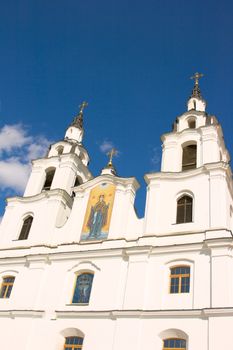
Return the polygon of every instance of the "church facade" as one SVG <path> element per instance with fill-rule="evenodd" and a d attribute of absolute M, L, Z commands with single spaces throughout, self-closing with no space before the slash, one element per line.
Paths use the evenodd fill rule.
<path fill-rule="evenodd" d="M 201 95 L 198 79 L 200 75 L 196 74 L 194 87 L 187 103 L 187 111 L 175 119 L 172 132 L 162 134 L 162 153 L 161 172 L 146 174 L 147 192 L 144 218 L 138 218 L 134 208 L 134 201 L 139 184 L 135 178 L 122 178 L 118 176 L 112 162 L 112 151 L 109 163 L 98 177 L 93 177 L 88 168 L 89 156 L 82 144 L 84 103 L 78 115 L 67 129 L 64 139 L 52 145 L 44 158 L 32 161 L 32 171 L 23 196 L 8 198 L 5 212 L 0 228 L 0 314 L 1 348 L 27 350 L 111 350 L 209 350 L 232 349 L 233 305 L 233 245 L 232 234 L 233 218 L 232 177 L 229 154 L 225 146 L 221 127 L 215 116 L 206 113 L 206 103 Z"/>

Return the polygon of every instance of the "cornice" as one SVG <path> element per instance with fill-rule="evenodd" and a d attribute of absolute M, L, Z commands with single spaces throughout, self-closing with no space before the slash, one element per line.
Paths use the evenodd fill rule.
<path fill-rule="evenodd" d="M 120 185 L 126 188 L 130 186 L 131 187 L 136 191 L 140 186 L 138 182 L 135 177 L 125 178 L 120 177 L 112 175 L 101 175 L 99 176 L 94 178 L 82 184 L 77 187 L 73 188 L 74 193 L 82 192 L 95 186 L 103 182 L 109 183 L 118 186 Z"/>
<path fill-rule="evenodd" d="M 32 203 L 46 199 L 44 200 L 51 198 L 59 200 L 64 200 L 65 204 L 66 204 L 71 207 L 73 200 L 71 197 L 65 190 L 61 189 L 54 189 L 47 191 L 43 191 L 40 193 L 32 196 L 22 197 L 16 196 L 7 198 L 6 200 L 8 204 L 21 203 Z"/>
<path fill-rule="evenodd" d="M 151 181 L 156 180 L 165 180 L 184 179 L 188 179 L 188 178 L 200 175 L 206 175 L 211 174 L 211 172 L 218 170 L 226 172 L 228 176 L 229 175 L 230 167 L 228 163 L 222 162 L 217 162 L 213 163 L 209 163 L 197 168 L 188 171 L 174 172 L 163 172 L 149 173 L 144 175 L 144 178 L 147 184 L 150 184 Z"/>
<path fill-rule="evenodd" d="M 214 308 L 192 309 L 186 309 L 178 310 L 180 309 L 160 310 L 148 310 L 144 309 L 138 310 L 134 309 L 124 310 L 92 310 L 88 311 L 76 310 L 55 310 L 56 317 L 59 319 L 66 318 L 108 318 L 113 319 L 129 317 L 134 318 L 144 318 L 142 319 L 151 318 L 188 318 L 190 317 L 195 318 L 200 318 L 205 319 L 209 317 L 214 317 L 223 316 L 227 317 L 229 316 L 233 316 L 233 307 L 228 307 L 224 308 Z"/>
<path fill-rule="evenodd" d="M 23 310 L 0 310 L 0 318 L 6 317 L 14 319 L 14 318 L 19 317 L 24 317 L 37 318 L 41 318 L 44 316 L 45 312 L 46 311 L 38 310 L 25 310 L 21 309 Z"/>
<path fill-rule="evenodd" d="M 118 318 L 140 318 L 142 319 L 155 318 L 191 318 L 189 317 L 196 318 L 206 319 L 210 317 L 229 317 L 233 316 L 233 307 L 212 308 L 194 309 L 169 309 L 165 310 L 147 309 L 136 309 L 118 310 L 114 309 L 110 310 L 73 310 L 76 308 L 80 308 L 77 306 L 70 305 L 67 307 L 71 307 L 74 309 L 72 310 L 55 310 L 55 317 L 53 317 L 53 322 L 57 319 L 90 318 L 101 318 L 110 319 L 114 320 Z M 8 310 L 0 310 L 0 318 L 9 318 L 13 319 L 18 317 L 42 318 L 45 314 L 45 310 L 38 310 L 16 309 L 10 309 Z"/>
<path fill-rule="evenodd" d="M 224 248 L 224 254 L 232 257 L 233 241 L 231 232 L 227 231 L 222 232 L 220 237 L 216 239 L 216 233 L 206 232 L 199 232 L 199 234 L 190 234 L 190 241 L 185 243 L 175 240 L 173 235 L 168 241 L 168 236 L 164 237 L 160 236 L 145 236 L 133 241 L 128 241 L 124 239 L 100 242 L 91 244 L 68 243 L 57 245 L 40 245 L 28 247 L 16 247 L 5 249 L 0 249 L 0 261 L 1 265 L 23 264 L 26 265 L 37 262 L 44 264 L 49 264 L 55 261 L 82 259 L 84 260 L 89 259 L 109 258 L 112 259 L 116 258 L 129 259 L 134 256 L 148 256 L 164 254 L 173 254 L 189 252 L 201 252 L 204 254 L 216 254 L 213 252 Z"/>

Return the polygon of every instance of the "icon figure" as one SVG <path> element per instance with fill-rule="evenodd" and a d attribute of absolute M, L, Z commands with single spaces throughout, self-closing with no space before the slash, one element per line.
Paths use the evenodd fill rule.
<path fill-rule="evenodd" d="M 96 204 L 95 205 L 91 207 L 91 211 L 88 220 L 87 225 L 90 231 L 88 237 L 88 239 L 99 238 L 101 235 L 102 227 L 107 223 L 107 219 L 109 204 L 107 205 L 104 199 L 104 194 L 100 195 L 98 200 Z"/>

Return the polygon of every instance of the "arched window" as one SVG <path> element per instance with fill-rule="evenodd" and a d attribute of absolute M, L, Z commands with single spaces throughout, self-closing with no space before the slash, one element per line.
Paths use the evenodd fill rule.
<path fill-rule="evenodd" d="M 83 339 L 82 337 L 74 336 L 70 336 L 65 338 L 64 350 L 78 350 L 76 349 L 80 350 L 82 349 Z"/>
<path fill-rule="evenodd" d="M 163 342 L 163 350 L 186 350 L 186 341 L 185 339 L 175 338 L 168 338 L 170 339 L 165 339 Z"/>
<path fill-rule="evenodd" d="M 184 195 L 177 201 L 177 213 L 176 222 L 177 224 L 184 223 L 192 222 L 193 199 L 190 196 Z"/>
<path fill-rule="evenodd" d="M 43 190 L 50 190 L 55 173 L 55 170 L 57 169 L 53 168 L 49 168 L 51 169 L 47 169 L 46 171 L 46 175 L 45 184 L 44 182 Z"/>
<path fill-rule="evenodd" d="M 190 266 L 177 266 L 170 268 L 170 292 L 171 294 L 178 293 L 189 293 L 190 289 Z"/>
<path fill-rule="evenodd" d="M 194 118 L 190 118 L 188 121 L 188 127 L 192 129 L 196 128 L 196 122 Z"/>
<path fill-rule="evenodd" d="M 85 272 L 78 275 L 77 276 L 74 293 L 73 296 L 72 303 L 77 304 L 88 304 L 89 302 L 92 285 L 94 274 L 89 272 Z"/>
<path fill-rule="evenodd" d="M 75 183 L 74 182 L 74 187 L 78 186 L 82 184 L 82 179 L 78 176 L 76 176 Z"/>
<path fill-rule="evenodd" d="M 63 153 L 64 147 L 60 145 L 61 146 L 59 146 L 56 148 L 58 156 L 59 155 L 61 155 Z"/>
<path fill-rule="evenodd" d="M 4 276 L 2 282 L 0 292 L 0 298 L 9 298 L 12 290 L 15 278 L 14 276 Z"/>
<path fill-rule="evenodd" d="M 76 144 L 72 145 L 71 150 L 70 148 L 70 153 L 75 153 L 76 148 Z"/>
<path fill-rule="evenodd" d="M 191 144 L 193 145 L 188 145 L 184 147 L 183 146 L 182 164 L 182 171 L 187 170 L 193 169 L 196 168 L 196 162 L 197 148 L 196 144 Z"/>
<path fill-rule="evenodd" d="M 20 234 L 18 239 L 21 240 L 26 240 L 28 237 L 31 227 L 33 221 L 33 217 L 31 216 L 29 216 L 24 219 L 23 224 L 21 229 Z"/>

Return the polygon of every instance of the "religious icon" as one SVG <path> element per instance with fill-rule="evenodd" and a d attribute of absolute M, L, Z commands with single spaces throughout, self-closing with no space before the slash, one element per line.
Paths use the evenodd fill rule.
<path fill-rule="evenodd" d="M 92 190 L 90 194 L 83 227 L 82 232 L 81 240 L 95 240 L 106 239 L 108 234 L 113 204 L 115 192 L 115 186 L 111 184 L 103 183 Z"/>
<path fill-rule="evenodd" d="M 102 228 L 106 223 L 107 219 L 107 216 L 109 205 L 108 206 L 104 200 L 104 196 L 103 194 L 99 196 L 99 200 L 98 201 L 95 205 L 91 207 L 91 211 L 89 217 L 87 225 L 90 229 L 89 235 L 88 238 L 97 238 L 100 236 Z"/>
<path fill-rule="evenodd" d="M 81 275 L 77 276 L 76 284 L 74 293 L 72 301 L 72 303 L 88 303 L 89 301 L 92 285 L 92 283 L 94 275 L 91 273 L 82 273 Z"/>

